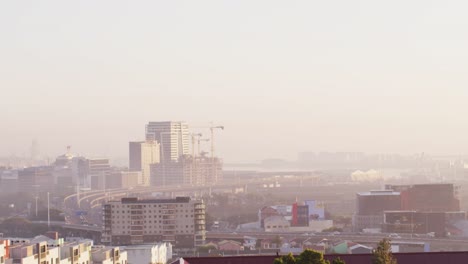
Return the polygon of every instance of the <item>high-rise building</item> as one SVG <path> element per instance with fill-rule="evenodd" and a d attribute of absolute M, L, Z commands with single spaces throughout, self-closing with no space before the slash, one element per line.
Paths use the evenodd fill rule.
<path fill-rule="evenodd" d="M 177 161 L 181 156 L 189 154 L 189 135 L 188 124 L 184 122 L 178 122 L 167 121 L 163 122 L 149 122 L 146 126 L 146 140 L 151 141 L 155 140 L 159 142 L 161 151 L 160 152 L 161 158 L 161 162 Z"/>
<path fill-rule="evenodd" d="M 140 184 L 146 186 L 150 186 L 150 164 L 159 163 L 160 161 L 160 144 L 154 140 L 149 141 L 137 142 L 129 142 L 129 171 L 141 171 L 141 175 L 142 175 Z"/>
<path fill-rule="evenodd" d="M 192 200 L 188 197 L 178 197 L 174 199 L 157 199 L 141 200 L 137 198 L 123 198 L 118 201 L 113 201 L 106 203 L 103 207 L 104 230 L 102 234 L 102 242 L 108 243 L 114 245 L 127 245 L 160 242 L 169 242 L 179 248 L 194 248 L 204 244 L 205 240 L 205 206 L 202 200 Z"/>

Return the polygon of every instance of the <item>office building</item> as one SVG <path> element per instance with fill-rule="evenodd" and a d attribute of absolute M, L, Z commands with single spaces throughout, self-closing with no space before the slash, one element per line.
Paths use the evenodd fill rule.
<path fill-rule="evenodd" d="M 106 180 L 106 185 L 108 189 L 127 188 L 131 188 L 139 186 L 142 181 L 141 171 L 129 171 L 113 170 L 108 176 Z"/>
<path fill-rule="evenodd" d="M 214 184 L 220 181 L 223 176 L 221 159 L 216 158 L 212 159 L 204 156 L 194 158 L 188 155 L 184 155 L 176 162 L 170 162 L 155 164 L 151 164 L 151 185 L 156 186 L 185 185 L 205 185 Z"/>
<path fill-rule="evenodd" d="M 161 159 L 160 157 L 161 162 L 177 161 L 181 156 L 189 154 L 189 135 L 188 124 L 184 122 L 176 122 L 169 121 L 165 122 L 149 122 L 146 126 L 146 141 L 155 141 L 159 142 L 161 151 L 160 150 Z"/>
<path fill-rule="evenodd" d="M 456 189 L 453 184 L 439 183 L 441 184 L 426 184 L 404 185 L 387 185 L 384 187 L 388 190 L 393 190 L 401 193 L 401 204 L 402 210 L 429 211 L 437 212 L 460 211 L 460 205 L 457 196 Z"/>
<path fill-rule="evenodd" d="M 388 211 L 401 210 L 400 193 L 390 190 L 380 190 L 378 191 L 374 191 L 357 193 L 356 198 L 356 211 L 353 217 L 353 224 L 355 231 L 359 231 L 366 228 L 381 228 L 384 221 L 384 211 Z"/>
<path fill-rule="evenodd" d="M 141 171 L 142 178 L 141 179 L 140 185 L 146 186 L 150 186 L 150 165 L 156 163 L 160 163 L 160 145 L 157 141 L 153 140 L 152 141 L 134 142 L 129 142 L 129 171 Z"/>
<path fill-rule="evenodd" d="M 105 158 L 93 158 L 77 157 L 73 157 L 71 167 L 73 177 L 73 181 L 78 185 L 85 188 L 98 189 L 107 189 L 106 183 L 106 179 L 110 172 L 110 167 L 109 160 Z"/>
<path fill-rule="evenodd" d="M 0 174 L 0 193 L 5 194 L 10 194 L 17 193 L 19 190 L 20 184 L 19 186 L 18 171 L 16 170 L 3 170 Z"/>
<path fill-rule="evenodd" d="M 169 242 L 177 248 L 187 248 L 192 249 L 204 244 L 205 238 L 205 206 L 202 200 L 192 200 L 188 197 L 178 197 L 174 199 L 156 199 L 140 200 L 137 198 L 123 198 L 118 201 L 113 201 L 106 203 L 103 207 L 104 230 L 102 234 L 102 242 L 116 246 L 119 245 L 130 245 L 146 243 L 163 242 Z"/>
<path fill-rule="evenodd" d="M 18 171 L 18 187 L 20 192 L 30 193 L 34 193 L 36 194 L 40 191 L 45 192 L 49 191 L 53 191 L 54 186 L 54 182 L 53 173 L 53 166 L 41 166 L 39 167 L 31 167 L 23 169 Z"/>

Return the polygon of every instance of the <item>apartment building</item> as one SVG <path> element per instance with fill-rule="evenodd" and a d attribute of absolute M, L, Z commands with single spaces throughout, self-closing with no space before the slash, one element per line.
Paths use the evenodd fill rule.
<path fill-rule="evenodd" d="M 93 261 L 93 264 L 128 264 L 127 251 L 123 251 L 118 248 L 120 247 L 110 247 L 100 246 L 96 246 L 92 248 L 91 253 L 91 257 Z M 147 263 L 149 262 L 144 262 Z"/>
<path fill-rule="evenodd" d="M 89 264 L 93 263 L 106 264 L 127 264 L 127 255 L 125 251 L 115 248 L 100 246 L 93 246 L 93 241 L 88 239 L 76 238 L 66 242 L 63 238 L 59 238 L 57 233 L 52 232 L 44 236 L 39 236 L 30 239 L 20 238 L 6 238 L 0 242 L 0 264 L 12 264 L 16 263 L 29 264 Z"/>
<path fill-rule="evenodd" d="M 163 242 L 169 242 L 177 248 L 194 248 L 204 244 L 205 240 L 205 206 L 202 200 L 193 200 L 188 197 L 178 197 L 174 199 L 149 199 L 141 200 L 137 198 L 123 198 L 118 201 L 113 201 L 109 202 L 103 206 L 103 216 L 104 228 L 102 236 L 102 242 L 115 246 L 122 245 L 130 245 L 146 243 Z"/>

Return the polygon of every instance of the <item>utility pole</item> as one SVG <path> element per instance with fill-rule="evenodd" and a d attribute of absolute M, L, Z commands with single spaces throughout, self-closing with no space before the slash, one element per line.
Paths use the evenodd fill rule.
<path fill-rule="evenodd" d="M 50 195 L 48 191 L 47 194 L 47 204 L 48 220 L 48 226 L 50 229 Z"/>

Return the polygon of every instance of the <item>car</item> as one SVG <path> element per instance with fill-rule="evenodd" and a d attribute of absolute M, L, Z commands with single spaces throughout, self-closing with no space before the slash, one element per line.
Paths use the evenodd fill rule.
<path fill-rule="evenodd" d="M 391 234 L 387 237 L 392 238 L 401 238 L 401 236 L 397 235 L 399 234 L 393 233 Z"/>

